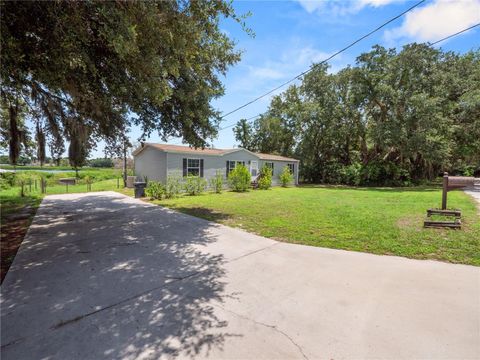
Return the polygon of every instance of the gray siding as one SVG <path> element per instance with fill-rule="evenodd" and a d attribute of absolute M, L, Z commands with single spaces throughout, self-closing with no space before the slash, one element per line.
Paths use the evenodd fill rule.
<path fill-rule="evenodd" d="M 183 171 L 183 158 L 198 159 L 204 159 L 204 177 L 207 181 L 215 175 L 218 169 L 225 178 L 226 174 L 226 161 L 245 161 L 246 166 L 248 166 L 250 160 L 255 160 L 259 161 L 257 157 L 244 150 L 239 150 L 239 151 L 221 156 L 217 156 L 198 154 L 174 153 L 167 153 L 167 172 L 168 174 L 180 172 L 181 175 Z"/>
<path fill-rule="evenodd" d="M 261 167 L 266 163 L 272 162 L 274 163 L 273 167 L 272 184 L 275 185 L 280 185 L 280 181 L 279 177 L 282 172 L 284 167 L 288 165 L 286 164 L 293 163 L 294 165 L 294 169 L 295 173 L 294 174 L 295 184 L 298 185 L 298 169 L 299 163 L 298 161 L 292 162 L 294 161 L 282 161 L 274 160 L 276 161 L 264 160 L 260 160 L 260 167 Z"/>
<path fill-rule="evenodd" d="M 299 162 L 261 160 L 255 155 L 243 149 L 221 156 L 190 153 L 180 153 L 166 152 L 150 147 L 146 147 L 139 155 L 135 156 L 135 175 L 142 177 L 147 176 L 149 180 L 161 181 L 165 183 L 167 175 L 172 174 L 183 174 L 183 158 L 198 159 L 203 159 L 204 163 L 204 178 L 208 181 L 219 171 L 225 178 L 226 174 L 226 161 L 244 161 L 246 166 L 249 167 L 251 161 L 258 161 L 258 170 L 267 162 L 274 162 L 274 170 L 272 180 L 273 185 L 280 185 L 279 177 L 284 167 L 289 163 L 295 163 L 295 183 L 298 184 L 298 170 Z"/>
<path fill-rule="evenodd" d="M 136 154 L 134 163 L 135 175 L 142 178 L 146 176 L 150 180 L 165 182 L 166 180 L 166 153 L 160 150 L 156 149 L 152 147 L 147 147 L 137 155 Z"/>

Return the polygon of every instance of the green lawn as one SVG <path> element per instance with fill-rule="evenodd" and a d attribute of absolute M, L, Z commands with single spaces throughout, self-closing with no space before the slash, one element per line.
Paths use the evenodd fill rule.
<path fill-rule="evenodd" d="M 42 167 L 38 166 L 16 166 L 16 173 L 25 177 L 36 178 L 44 177 L 51 184 L 56 184 L 60 178 L 75 177 L 76 175 L 75 171 L 71 168 L 67 167 L 60 167 L 46 166 Z M 88 176 L 94 181 L 98 181 L 117 178 L 121 178 L 122 174 L 121 170 L 113 168 L 102 168 L 84 167 L 78 170 L 79 179 L 83 179 Z M 15 168 L 10 165 L 1 165 L 0 169 L 12 170 Z M 3 174 L 3 176 L 8 176 L 8 174 Z"/>
<path fill-rule="evenodd" d="M 54 184 L 56 185 L 48 185 L 46 191 L 46 195 L 60 194 L 67 193 L 80 193 L 87 192 L 87 185 L 83 183 L 75 185 L 68 185 L 68 189 L 66 185 Z M 99 181 L 91 184 L 91 191 L 96 191 L 117 190 L 117 179 L 110 179 L 108 180 Z M 16 186 L 6 190 L 1 190 L 0 195 L 0 200 L 4 201 L 9 198 L 13 199 L 20 196 L 20 187 Z M 42 197 L 44 196 L 40 193 L 40 184 L 38 181 L 36 190 L 33 182 L 31 188 L 32 190 L 30 191 L 30 186 L 26 185 L 25 188 L 27 196 Z M 123 186 L 122 180 L 118 180 L 119 188 L 120 190 Z"/>
<path fill-rule="evenodd" d="M 228 225 L 238 227 L 271 238 L 293 243 L 382 254 L 396 255 L 420 259 L 432 259 L 480 266 L 480 217 L 472 199 L 462 192 L 456 191 L 449 193 L 449 207 L 462 209 L 462 217 L 463 225 L 461 230 L 439 229 L 423 229 L 423 223 L 427 208 L 439 207 L 441 199 L 441 191 L 437 189 L 419 188 L 353 188 L 305 187 L 294 188 L 276 188 L 266 191 L 257 190 L 244 193 L 225 192 L 221 194 L 205 194 L 198 196 L 182 196 L 178 199 L 155 201 L 155 203 L 189 214 Z"/>

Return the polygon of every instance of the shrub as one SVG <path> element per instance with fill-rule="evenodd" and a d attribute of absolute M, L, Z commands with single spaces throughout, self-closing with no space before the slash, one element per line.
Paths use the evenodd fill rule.
<path fill-rule="evenodd" d="M 210 186 L 215 193 L 221 193 L 223 189 L 223 185 L 224 181 L 222 173 L 220 170 L 217 170 L 216 175 L 212 178 L 210 180 Z"/>
<path fill-rule="evenodd" d="M 242 192 L 247 191 L 250 185 L 251 181 L 251 176 L 249 170 L 243 165 L 239 164 L 229 173 L 228 180 L 231 189 L 238 192 Z"/>
<path fill-rule="evenodd" d="M 343 167 L 341 173 L 341 183 L 343 184 L 352 185 L 359 186 L 362 180 L 361 176 L 362 166 L 360 163 L 353 163 L 353 164 Z"/>
<path fill-rule="evenodd" d="M 173 198 L 178 197 L 181 191 L 182 187 L 182 176 L 178 173 L 172 173 L 167 176 L 165 191 L 165 197 L 168 198 Z"/>
<path fill-rule="evenodd" d="M 34 180 L 31 175 L 23 172 L 18 172 L 20 173 L 16 173 L 15 179 L 16 185 L 20 186 L 20 196 L 23 197 L 27 195 L 28 194 L 32 184 Z"/>
<path fill-rule="evenodd" d="M 201 193 L 206 190 L 205 189 L 207 184 L 205 179 L 198 176 L 187 176 L 184 184 L 184 188 L 185 190 L 188 195 L 197 195 Z"/>
<path fill-rule="evenodd" d="M 260 175 L 260 177 L 258 183 L 258 185 L 259 189 L 266 190 L 270 188 L 272 184 L 272 169 L 265 165 L 261 168 Z"/>
<path fill-rule="evenodd" d="M 165 193 L 165 188 L 162 183 L 155 181 L 150 181 L 147 186 L 145 190 L 146 195 L 152 199 L 159 200 L 160 200 Z"/>
<path fill-rule="evenodd" d="M 95 158 L 97 159 L 92 159 L 87 161 L 88 166 L 96 168 L 113 168 L 114 166 L 113 160 L 108 158 Z"/>
<path fill-rule="evenodd" d="M 283 169 L 281 174 L 280 175 L 280 180 L 281 184 L 283 187 L 287 187 L 289 185 L 293 182 L 293 176 L 288 166 L 285 166 Z"/>
<path fill-rule="evenodd" d="M 0 173 L 0 189 L 4 190 L 9 188 L 15 185 L 15 173 L 13 172 L 4 172 Z"/>
<path fill-rule="evenodd" d="M 364 165 L 361 170 L 362 185 L 373 186 L 403 186 L 411 184 L 411 178 L 408 170 L 402 168 L 401 166 L 390 161 L 376 160 Z"/>

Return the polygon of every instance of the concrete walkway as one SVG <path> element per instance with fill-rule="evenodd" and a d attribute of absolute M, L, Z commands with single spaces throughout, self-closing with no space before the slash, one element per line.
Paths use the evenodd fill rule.
<path fill-rule="evenodd" d="M 476 190 L 466 190 L 465 193 L 466 193 L 472 197 L 477 202 L 477 206 L 479 210 L 479 215 L 480 213 L 480 191 Z"/>
<path fill-rule="evenodd" d="M 299 359 L 378 358 L 480 359 L 480 268 L 432 261 L 421 261 L 281 243 L 151 205 L 111 192 L 63 195 L 46 197 L 2 287 L 1 321 L 2 359 L 132 359 L 185 358 Z"/>

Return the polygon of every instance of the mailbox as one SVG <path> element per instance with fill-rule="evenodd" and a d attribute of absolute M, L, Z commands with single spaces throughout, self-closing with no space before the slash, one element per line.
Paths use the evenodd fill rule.
<path fill-rule="evenodd" d="M 455 189 L 459 189 L 467 187 L 473 187 L 475 183 L 475 178 L 473 177 L 449 176 L 447 172 L 445 172 L 443 178 L 442 204 L 442 210 L 446 210 L 447 206 L 447 195 L 448 191 Z"/>
<path fill-rule="evenodd" d="M 447 176 L 447 184 L 448 190 L 461 188 L 466 187 L 473 187 L 475 183 L 475 178 L 473 177 L 450 176 Z"/>

